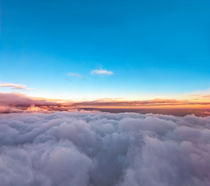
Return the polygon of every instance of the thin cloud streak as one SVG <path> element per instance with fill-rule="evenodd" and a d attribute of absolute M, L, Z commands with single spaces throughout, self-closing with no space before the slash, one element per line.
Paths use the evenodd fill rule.
<path fill-rule="evenodd" d="M 71 72 L 67 74 L 70 78 L 71 77 L 82 78 L 82 75 L 78 73 L 73 73 Z"/>
<path fill-rule="evenodd" d="M 96 70 L 92 70 L 91 73 L 93 75 L 111 75 L 115 74 L 111 71 L 104 69 L 94 69 Z"/>
<path fill-rule="evenodd" d="M 30 90 L 30 88 L 28 88 L 24 85 L 11 83 L 0 83 L 0 87 L 5 88 L 9 88 L 19 90 Z"/>

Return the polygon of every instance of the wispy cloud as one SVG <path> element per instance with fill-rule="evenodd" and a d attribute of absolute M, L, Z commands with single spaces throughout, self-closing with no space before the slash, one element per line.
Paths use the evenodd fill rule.
<path fill-rule="evenodd" d="M 111 75 L 115 74 L 111 71 L 104 69 L 95 69 L 91 71 L 91 74 L 94 75 Z"/>
<path fill-rule="evenodd" d="M 28 90 L 30 89 L 25 86 L 25 85 L 10 83 L 0 83 L 0 87 L 2 87 L 14 89 L 24 90 Z"/>
<path fill-rule="evenodd" d="M 67 74 L 70 78 L 71 77 L 82 78 L 82 75 L 78 73 L 71 73 L 71 72 Z"/>

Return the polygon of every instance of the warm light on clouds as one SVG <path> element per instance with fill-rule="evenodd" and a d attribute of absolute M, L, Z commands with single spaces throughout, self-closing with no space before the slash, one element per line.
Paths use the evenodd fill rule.
<path fill-rule="evenodd" d="M 162 99 L 134 100 L 112 99 L 102 99 L 91 101 L 80 101 L 76 100 L 72 101 L 66 100 L 55 100 L 44 98 L 36 98 L 27 96 L 23 94 L 11 93 L 0 93 L 0 113 L 23 112 L 29 111 L 34 112 L 42 111 L 44 112 L 48 111 L 52 112 L 57 111 L 62 111 L 83 110 L 93 110 L 113 112 L 128 112 L 149 113 L 164 114 L 181 115 L 179 116 L 190 114 L 194 114 L 200 116 L 210 116 L 210 102 L 206 101 L 207 102 L 202 102 L 191 100 Z"/>
<path fill-rule="evenodd" d="M 72 0 L 32 0 L 0 0 L 0 186 L 210 186 L 210 70 L 209 35 L 210 1 L 206 0 L 195 1 L 185 0 L 165 1 L 149 0 L 131 1 L 127 0 L 123 1 L 103 0 L 96 1 Z"/>
<path fill-rule="evenodd" d="M 30 89 L 25 86 L 25 85 L 10 83 L 0 83 L 0 87 L 8 88 L 20 90 L 28 90 Z"/>
<path fill-rule="evenodd" d="M 96 70 L 92 70 L 91 73 L 93 75 L 111 75 L 115 74 L 111 71 L 103 69 L 94 69 Z"/>

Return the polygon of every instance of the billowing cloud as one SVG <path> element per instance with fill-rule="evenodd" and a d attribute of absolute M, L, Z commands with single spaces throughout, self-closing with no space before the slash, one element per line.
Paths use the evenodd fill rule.
<path fill-rule="evenodd" d="M 41 107 L 46 110 L 49 110 L 51 106 L 53 106 L 57 107 L 59 104 L 55 102 L 54 102 L 39 98 L 32 98 L 20 93 L 0 93 L 0 113 L 5 113 L 18 112 L 22 112 L 33 106 Z M 45 108 L 46 106 L 47 108 L 47 109 Z"/>
<path fill-rule="evenodd" d="M 68 73 L 67 75 L 70 77 L 82 78 L 82 75 L 78 73 Z"/>
<path fill-rule="evenodd" d="M 96 70 L 93 70 L 92 69 L 91 74 L 96 75 L 111 75 L 115 74 L 111 71 L 103 69 L 94 69 Z"/>
<path fill-rule="evenodd" d="M 18 93 L 0 93 L 0 105 L 23 105 L 38 104 L 38 105 L 50 103 L 50 102 L 47 101 L 43 99 L 37 99 L 29 97 L 24 94 Z"/>
<path fill-rule="evenodd" d="M 45 186 L 133 186 L 209 186 L 210 180 L 210 117 L 203 118 L 192 116 L 181 117 L 169 116 L 159 116 L 128 113 L 121 114 L 99 113 L 78 113 L 58 112 L 51 114 L 34 113 L 32 114 L 16 114 L 0 115 L 0 183 L 4 186 L 14 185 L 19 186 L 35 186 L 33 185 Z"/>
<path fill-rule="evenodd" d="M 30 88 L 28 88 L 24 85 L 19 84 L 7 83 L 0 83 L 0 87 L 10 88 L 15 89 L 23 90 L 27 90 Z"/>
<path fill-rule="evenodd" d="M 18 108 L 10 106 L 4 105 L 0 105 L 0 114 L 3 113 L 10 113 L 19 112 L 20 110 Z"/>

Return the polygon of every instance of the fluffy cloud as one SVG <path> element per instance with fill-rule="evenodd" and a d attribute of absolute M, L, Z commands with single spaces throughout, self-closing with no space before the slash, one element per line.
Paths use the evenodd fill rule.
<path fill-rule="evenodd" d="M 92 69 L 91 74 L 96 75 L 113 75 L 113 72 L 108 70 L 102 69 L 96 69 L 94 70 L 93 71 Z"/>
<path fill-rule="evenodd" d="M 168 116 L 159 116 L 128 113 L 121 114 L 99 113 L 78 113 L 57 112 L 59 113 L 47 114 L 38 113 L 30 114 L 16 114 L 0 115 L 0 184 L 6 186 L 12 185 L 21 186 L 70 186 L 140 186 L 209 186 L 210 180 L 210 117 L 202 118 L 191 116 L 182 117 Z"/>
<path fill-rule="evenodd" d="M 23 94 L 17 93 L 0 93 L 0 104 L 4 105 L 17 104 L 28 104 L 32 103 L 32 99 L 28 97 Z"/>
<path fill-rule="evenodd" d="M 37 99 L 30 97 L 27 96 L 23 94 L 19 93 L 0 93 L 0 105 L 29 105 L 34 104 L 43 105 L 52 104 L 52 102 L 42 99 Z"/>
<path fill-rule="evenodd" d="M 22 112 L 24 111 L 28 108 L 32 106 L 36 106 L 41 107 L 43 106 L 48 107 L 52 106 L 56 106 L 60 105 L 58 104 L 57 103 L 42 99 L 37 99 L 29 97 L 23 94 L 17 93 L 0 93 L 0 113 L 7 113 L 18 112 Z"/>

